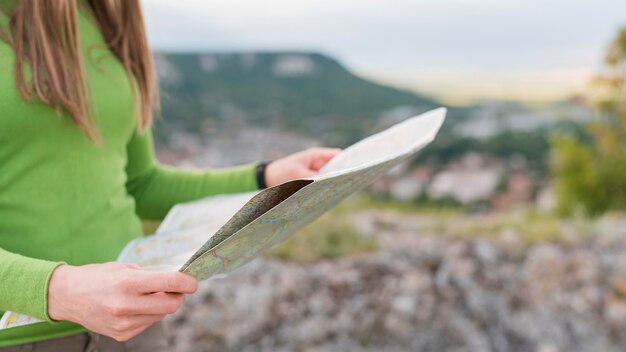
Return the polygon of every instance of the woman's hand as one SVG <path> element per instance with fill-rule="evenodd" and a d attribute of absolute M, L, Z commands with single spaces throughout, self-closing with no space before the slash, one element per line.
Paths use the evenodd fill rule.
<path fill-rule="evenodd" d="M 137 265 L 118 263 L 107 263 L 79 266 L 60 265 L 53 273 L 49 284 L 48 301 L 48 313 L 53 320 L 68 320 L 79 324 L 94 332 L 108 336 L 120 341 L 125 341 L 137 335 L 154 323 L 161 320 L 168 314 L 176 312 L 183 302 L 185 294 L 194 293 L 197 288 L 197 282 L 193 277 L 179 272 L 152 272 L 141 270 Z"/>
<path fill-rule="evenodd" d="M 265 171 L 265 179 L 268 187 L 274 186 L 292 180 L 317 175 L 320 169 L 331 159 L 336 155 L 341 152 L 341 149 L 333 148 L 311 148 L 274 161 L 269 164 Z"/>

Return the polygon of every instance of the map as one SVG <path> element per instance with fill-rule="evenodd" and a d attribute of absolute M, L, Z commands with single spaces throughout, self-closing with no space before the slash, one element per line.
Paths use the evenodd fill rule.
<path fill-rule="evenodd" d="M 117 261 L 135 263 L 147 270 L 164 271 L 180 271 L 193 276 L 199 280 L 205 280 L 215 275 L 226 274 L 251 261 L 275 245 L 280 243 L 351 195 L 357 193 L 394 167 L 409 159 L 428 144 L 434 140 L 445 118 L 446 108 L 439 108 L 401 122 L 381 132 L 368 137 L 349 147 L 336 156 L 314 177 L 290 181 L 261 191 L 229 195 L 214 196 L 198 201 L 177 205 L 171 209 L 155 234 L 137 239 L 129 243 L 119 256 Z M 29 324 L 39 320 L 7 311 L 0 321 L 0 329 Z"/>

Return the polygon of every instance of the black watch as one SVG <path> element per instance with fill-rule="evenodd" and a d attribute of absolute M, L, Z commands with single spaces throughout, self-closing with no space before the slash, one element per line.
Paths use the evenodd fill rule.
<path fill-rule="evenodd" d="M 257 185 L 259 189 L 263 189 L 267 188 L 265 173 L 267 167 L 271 161 L 262 161 L 257 164 L 256 171 L 256 177 Z"/>

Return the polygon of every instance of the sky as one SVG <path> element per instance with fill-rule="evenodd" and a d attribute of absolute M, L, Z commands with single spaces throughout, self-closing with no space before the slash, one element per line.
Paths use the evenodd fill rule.
<path fill-rule="evenodd" d="M 608 44 L 620 28 L 626 25 L 626 0 L 340 0 L 182 0 L 142 0 L 150 42 L 155 51 L 208 51 L 297 50 L 321 52 L 338 59 L 355 73 L 380 82 L 437 96 L 445 100 L 462 103 L 480 99 L 509 99 L 531 101 L 544 101 L 564 98 L 581 91 L 592 74 L 599 69 Z"/>

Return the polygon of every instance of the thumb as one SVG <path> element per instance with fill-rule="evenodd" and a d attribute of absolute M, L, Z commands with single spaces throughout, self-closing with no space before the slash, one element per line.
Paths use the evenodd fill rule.
<path fill-rule="evenodd" d="M 342 151 L 338 148 L 323 148 L 318 150 L 313 159 L 311 163 L 311 169 L 318 170 L 322 168 L 326 164 L 334 157 Z"/>

